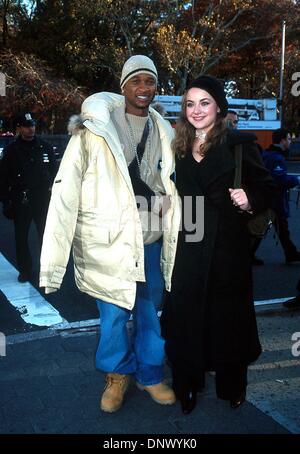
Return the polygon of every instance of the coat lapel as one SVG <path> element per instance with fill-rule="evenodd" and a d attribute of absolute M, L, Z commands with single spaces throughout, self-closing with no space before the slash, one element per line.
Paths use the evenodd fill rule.
<path fill-rule="evenodd" d="M 209 186 L 221 177 L 235 169 L 235 162 L 233 154 L 225 142 L 217 147 L 215 147 L 208 151 L 206 156 L 199 167 L 200 176 L 201 180 L 201 185 L 204 191 Z"/>

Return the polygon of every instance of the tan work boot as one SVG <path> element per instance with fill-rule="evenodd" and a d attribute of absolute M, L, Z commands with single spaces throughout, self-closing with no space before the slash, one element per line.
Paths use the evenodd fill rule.
<path fill-rule="evenodd" d="M 100 406 L 103 411 L 111 413 L 116 411 L 122 406 L 124 395 L 127 389 L 129 384 L 130 376 L 128 375 L 124 375 L 116 373 L 108 373 L 106 376 L 106 385 L 101 399 Z"/>
<path fill-rule="evenodd" d="M 162 382 L 154 385 L 144 385 L 137 383 L 136 384 L 139 389 L 147 391 L 155 402 L 163 405 L 174 404 L 176 400 L 176 398 L 174 392 L 169 386 Z"/>

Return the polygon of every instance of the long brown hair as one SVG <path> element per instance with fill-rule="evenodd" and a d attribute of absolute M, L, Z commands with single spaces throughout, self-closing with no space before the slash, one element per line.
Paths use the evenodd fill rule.
<path fill-rule="evenodd" d="M 176 131 L 174 140 L 172 142 L 172 146 L 173 150 L 177 153 L 179 157 L 184 157 L 192 151 L 193 144 L 195 139 L 195 128 L 191 125 L 187 119 L 186 114 L 186 108 L 187 90 L 182 98 L 181 110 L 180 114 L 179 119 L 176 126 Z M 200 146 L 200 153 L 203 157 L 209 149 L 220 143 L 224 142 L 226 135 L 226 128 L 227 130 L 225 119 L 218 114 L 214 125 L 212 129 L 208 132 L 205 143 Z"/>

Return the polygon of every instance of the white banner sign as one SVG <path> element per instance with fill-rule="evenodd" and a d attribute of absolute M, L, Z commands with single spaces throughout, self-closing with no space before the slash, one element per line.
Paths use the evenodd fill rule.
<path fill-rule="evenodd" d="M 272 130 L 280 128 L 280 122 L 278 118 L 277 106 L 277 102 L 276 98 L 258 99 L 243 99 L 227 98 L 230 110 L 233 110 L 237 113 L 239 121 L 238 125 L 238 129 L 247 130 Z M 163 106 L 166 111 L 165 118 L 175 120 L 178 118 L 181 107 L 181 96 L 169 96 L 159 95 L 155 97 L 154 102 L 158 102 Z"/>

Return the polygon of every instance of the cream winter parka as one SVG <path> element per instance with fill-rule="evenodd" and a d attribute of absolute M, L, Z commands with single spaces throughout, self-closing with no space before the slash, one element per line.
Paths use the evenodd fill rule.
<path fill-rule="evenodd" d="M 99 93 L 91 96 L 84 101 L 81 115 L 83 124 L 71 138 L 65 152 L 53 186 L 43 241 L 41 256 L 40 287 L 46 287 L 46 293 L 57 290 L 61 285 L 68 261 L 71 247 L 73 246 L 75 281 L 80 290 L 92 296 L 131 310 L 134 305 L 137 281 L 145 281 L 144 264 L 144 249 L 142 227 L 126 162 L 116 130 L 110 118 L 110 112 L 116 108 L 125 108 L 124 96 L 108 93 Z M 180 202 L 173 182 L 170 177 L 174 171 L 174 156 L 170 146 L 173 135 L 172 127 L 157 112 L 150 108 L 153 121 L 157 122 L 162 146 L 161 178 L 166 193 L 171 199 L 171 207 L 164 216 L 164 228 L 161 264 L 167 290 L 169 290 L 175 257 L 177 238 L 180 221 Z"/>

